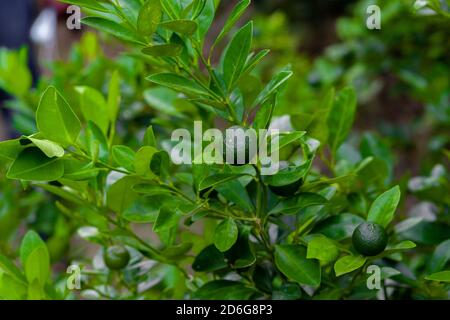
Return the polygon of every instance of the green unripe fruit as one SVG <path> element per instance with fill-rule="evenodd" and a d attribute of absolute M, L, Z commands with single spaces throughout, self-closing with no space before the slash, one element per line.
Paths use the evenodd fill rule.
<path fill-rule="evenodd" d="M 223 158 L 225 163 L 238 166 L 248 164 L 254 158 L 257 149 L 256 145 L 254 147 L 252 151 L 251 144 L 258 144 L 256 136 L 253 137 L 254 141 L 248 137 L 252 135 L 250 130 L 249 136 L 246 135 L 247 129 L 243 127 L 239 126 L 232 126 L 225 131 L 225 136 L 223 148 Z"/>
<path fill-rule="evenodd" d="M 130 259 L 130 255 L 128 251 L 125 247 L 116 245 L 114 246 L 108 247 L 104 252 L 103 258 L 106 265 L 109 269 L 114 270 L 120 270 L 124 268 L 128 265 Z"/>
<path fill-rule="evenodd" d="M 387 234 L 384 228 L 380 225 L 376 223 L 372 222 L 362 222 L 354 231 L 352 237 L 353 246 L 357 252 L 365 256 L 374 256 L 384 251 L 387 245 L 388 239 Z"/>

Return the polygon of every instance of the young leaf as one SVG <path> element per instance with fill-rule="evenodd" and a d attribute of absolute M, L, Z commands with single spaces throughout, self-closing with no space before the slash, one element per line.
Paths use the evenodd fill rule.
<path fill-rule="evenodd" d="M 133 164 L 135 159 L 136 153 L 130 148 L 126 146 L 120 145 L 113 146 L 112 153 L 113 158 L 116 163 L 117 164 L 130 171 L 134 171 L 134 167 Z"/>
<path fill-rule="evenodd" d="M 443 271 L 435 273 L 434 273 L 425 277 L 426 280 L 450 283 L 450 271 Z"/>
<path fill-rule="evenodd" d="M 27 279 L 29 283 L 31 283 L 36 280 L 39 284 L 42 289 L 49 277 L 50 273 L 50 263 L 49 254 L 46 245 L 42 240 L 37 233 L 31 230 L 27 232 L 21 243 L 20 252 L 20 257 L 25 273 Z"/>
<path fill-rule="evenodd" d="M 7 174 L 8 179 L 18 179 L 26 181 L 53 181 L 62 177 L 64 173 L 64 169 L 63 162 L 57 158 L 48 158 L 40 149 L 33 147 L 27 148 L 21 152 L 11 166 Z"/>
<path fill-rule="evenodd" d="M 308 243 L 307 254 L 307 258 L 310 259 L 314 258 L 320 261 L 321 265 L 323 266 L 327 265 L 333 261 L 338 257 L 339 253 L 339 249 L 333 241 L 322 235 L 317 235 Z"/>
<path fill-rule="evenodd" d="M 292 71 L 282 71 L 279 73 L 274 77 L 272 79 L 261 92 L 251 106 L 255 106 L 263 103 L 274 94 L 277 90 L 279 88 L 293 75 Z"/>
<path fill-rule="evenodd" d="M 251 58 L 247 60 L 246 64 L 242 73 L 244 75 L 249 74 L 257 65 L 270 51 L 271 50 L 266 49 L 264 50 L 262 50 L 255 55 L 251 57 Z"/>
<path fill-rule="evenodd" d="M 28 139 L 37 147 L 48 157 L 50 158 L 57 157 L 59 158 L 64 156 L 64 149 L 58 144 L 52 141 L 44 139 L 37 139 L 30 136 L 30 137 L 26 138 Z"/>
<path fill-rule="evenodd" d="M 321 269 L 318 261 L 314 259 L 307 259 L 306 254 L 306 250 L 304 247 L 297 245 L 289 245 L 285 244 L 275 246 L 275 263 L 278 269 L 286 276 L 290 279 L 300 284 L 313 286 L 315 287 L 319 286 L 321 279 Z"/>
<path fill-rule="evenodd" d="M 36 120 L 39 131 L 48 139 L 66 146 L 74 144 L 81 130 L 81 125 L 79 120 L 69 105 L 57 90 L 55 87 L 49 86 L 42 96 L 36 113 Z"/>
<path fill-rule="evenodd" d="M 223 71 L 224 79 L 228 89 L 231 89 L 234 84 L 240 77 L 244 68 L 251 46 L 253 34 L 253 23 L 249 22 L 237 32 L 231 41 L 229 45 L 224 54 Z"/>
<path fill-rule="evenodd" d="M 335 154 L 340 145 L 344 142 L 351 129 L 354 120 L 357 102 L 357 97 L 353 88 L 347 87 L 340 92 L 336 98 L 335 102 L 329 114 L 328 120 L 329 132 L 329 143 L 332 153 Z"/>
<path fill-rule="evenodd" d="M 337 277 L 347 273 L 351 272 L 363 266 L 366 261 L 366 258 L 362 256 L 356 256 L 348 255 L 341 258 L 335 263 L 334 268 Z"/>
<path fill-rule="evenodd" d="M 102 131 L 102 132 L 106 134 L 108 129 L 109 123 L 108 109 L 107 103 L 105 99 L 101 93 L 97 90 L 89 87 L 84 86 L 76 87 L 76 91 L 80 94 L 80 108 L 83 115 L 86 121 L 91 121 L 97 125 Z"/>
<path fill-rule="evenodd" d="M 154 133 L 153 128 L 154 127 L 150 126 L 146 129 L 146 131 L 144 135 L 144 139 L 143 143 L 144 145 L 156 148 L 156 141 Z"/>
<path fill-rule="evenodd" d="M 160 27 L 179 33 L 183 35 L 192 35 L 197 30 L 198 26 L 196 22 L 191 20 L 186 20 L 182 19 L 184 20 L 178 20 L 166 21 L 159 24 Z"/>
<path fill-rule="evenodd" d="M 393 220 L 394 214 L 399 202 L 401 194 L 399 186 L 396 186 L 391 189 L 385 192 L 378 197 L 373 203 L 370 209 L 367 217 L 367 221 L 375 222 L 385 227 Z"/>
<path fill-rule="evenodd" d="M 215 229 L 214 238 L 214 243 L 216 247 L 219 251 L 224 252 L 230 249 L 238 239 L 238 228 L 236 224 L 233 219 L 229 218 L 220 223 Z"/>
<path fill-rule="evenodd" d="M 135 170 L 138 175 L 150 177 L 154 177 L 153 173 L 151 171 L 151 167 L 150 167 L 152 159 L 154 154 L 158 152 L 158 150 L 152 147 L 148 146 L 145 146 L 138 150 L 136 154 L 134 161 L 134 166 Z"/>
<path fill-rule="evenodd" d="M 160 74 L 155 74 L 148 77 L 147 76 L 147 80 L 157 84 L 171 88 L 175 90 L 189 94 L 197 95 L 201 95 L 208 96 L 208 94 L 203 87 L 196 83 L 180 75 L 172 73 L 158 73 Z"/>
<path fill-rule="evenodd" d="M 251 2 L 250 0 L 241 0 L 233 9 L 221 31 L 214 42 L 212 48 L 214 48 L 228 33 L 233 27 L 240 18 L 245 11 L 247 9 Z"/>

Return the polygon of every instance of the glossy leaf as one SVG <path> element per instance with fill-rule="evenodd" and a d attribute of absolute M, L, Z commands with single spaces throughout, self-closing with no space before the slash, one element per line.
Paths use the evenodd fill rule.
<path fill-rule="evenodd" d="M 315 287 L 319 286 L 321 279 L 321 269 L 318 261 L 314 259 L 308 259 L 306 256 L 306 248 L 298 245 L 277 245 L 275 248 L 275 263 L 278 269 L 286 276 L 290 279 L 300 284 L 313 286 Z"/>
<path fill-rule="evenodd" d="M 358 255 L 359 256 L 357 256 L 348 255 L 341 258 L 335 263 L 334 268 L 335 272 L 338 277 L 344 274 L 346 274 L 358 269 L 363 266 L 366 261 L 366 258 Z"/>
<path fill-rule="evenodd" d="M 378 197 L 373 203 L 370 209 L 367 217 L 367 221 L 375 222 L 383 226 L 383 227 L 387 227 L 389 223 L 393 220 L 394 214 L 400 200 L 401 193 L 399 188 L 400 187 L 396 186 L 391 189 L 385 192 Z"/>
<path fill-rule="evenodd" d="M 215 229 L 214 238 L 214 243 L 216 247 L 219 251 L 224 252 L 230 249 L 238 239 L 238 228 L 236 224 L 233 219 L 229 218 L 220 223 Z"/>

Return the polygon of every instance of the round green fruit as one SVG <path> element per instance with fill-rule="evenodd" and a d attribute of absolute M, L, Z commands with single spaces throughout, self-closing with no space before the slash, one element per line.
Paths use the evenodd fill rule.
<path fill-rule="evenodd" d="M 120 270 L 124 268 L 128 265 L 130 259 L 130 255 L 128 251 L 125 247 L 116 245 L 114 246 L 108 247 L 104 252 L 104 261 L 107 267 L 112 270 Z"/>
<path fill-rule="evenodd" d="M 353 246 L 357 252 L 365 256 L 374 256 L 384 251 L 387 245 L 388 239 L 387 234 L 384 228 L 380 225 L 376 223 L 372 222 L 362 222 L 354 231 L 352 237 Z"/>
<path fill-rule="evenodd" d="M 224 162 L 231 165 L 236 165 L 238 166 L 248 164 L 254 157 L 256 153 L 256 146 L 253 151 L 250 145 L 252 143 L 257 143 L 257 140 L 253 141 L 245 135 L 247 129 L 243 127 L 239 126 L 232 126 L 226 130 L 223 148 L 223 154 Z"/>
<path fill-rule="evenodd" d="M 303 184 L 303 180 L 301 177 L 300 179 L 294 182 L 287 185 L 281 186 L 277 186 L 269 185 L 269 190 L 270 188 L 271 192 L 281 197 L 290 197 L 294 195 L 302 185 Z"/>

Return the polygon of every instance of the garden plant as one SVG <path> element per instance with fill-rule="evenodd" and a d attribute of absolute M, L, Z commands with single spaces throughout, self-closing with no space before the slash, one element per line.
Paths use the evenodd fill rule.
<path fill-rule="evenodd" d="M 345 28 L 344 23 L 357 25 L 356 19 L 346 18 L 337 23 L 344 30 L 354 30 L 342 37 L 357 38 L 332 47 L 310 66 L 287 45 L 272 55 L 269 48 L 254 48 L 271 41 L 264 39 L 264 25 L 251 21 L 250 0 L 238 1 L 211 42 L 206 41 L 221 5 L 219 0 L 63 0 L 83 8 L 83 24 L 99 31 L 85 33 L 67 61 L 51 64 L 52 76 L 41 79 L 34 88 L 27 65 L 27 50 L 0 50 L 0 87 L 14 97 L 7 106 L 15 112 L 11 123 L 22 136 L 0 143 L 0 299 L 232 299 L 449 299 L 450 290 L 450 264 L 449 105 L 448 50 L 438 51 L 430 38 L 429 65 L 439 59 L 440 65 L 394 69 L 406 91 L 413 85 L 411 96 L 426 104 L 435 146 L 426 159 L 426 174 L 416 178 L 395 170 L 395 153 L 387 142 L 393 131 L 378 133 L 351 130 L 359 113 L 378 92 L 374 87 L 360 85 L 373 80 L 372 52 L 361 51 L 365 26 Z M 192 148 L 206 149 L 215 142 L 204 138 L 199 145 L 194 142 L 194 121 L 201 121 L 203 130 L 236 128 L 260 130 L 279 129 L 279 134 L 269 138 L 269 152 L 279 154 L 279 172 L 266 175 L 260 157 L 250 163 L 248 144 L 225 140 L 223 149 L 246 155 L 244 164 L 237 164 L 219 154 L 224 163 L 206 163 L 192 154 L 192 163 L 175 164 L 171 155 L 179 142 L 171 138 L 176 129 L 186 129 L 192 138 Z M 438 24 L 444 39 L 450 22 L 444 10 L 433 18 L 416 16 L 411 8 L 408 20 L 421 19 L 415 28 L 426 30 L 427 23 Z M 409 215 L 409 201 L 413 197 L 432 205 L 432 218 Z M 98 44 L 113 38 L 121 42 L 121 56 L 107 59 Z M 414 55 L 405 52 L 395 57 L 412 67 Z M 398 148 L 406 148 L 401 139 L 395 136 Z M 401 10 L 391 3 L 391 15 Z M 295 73 L 309 68 L 310 74 Z M 420 67 L 427 68 L 420 79 Z M 343 68 L 357 59 L 352 68 Z M 289 39 L 288 32 L 279 38 Z"/>

